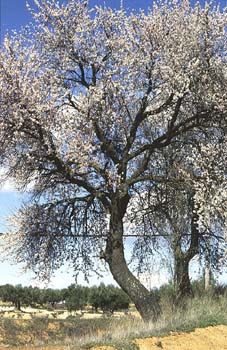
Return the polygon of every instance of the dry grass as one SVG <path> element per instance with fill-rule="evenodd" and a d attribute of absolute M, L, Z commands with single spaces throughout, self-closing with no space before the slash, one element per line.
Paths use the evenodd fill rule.
<path fill-rule="evenodd" d="M 157 323 L 144 323 L 141 319 L 125 317 L 118 320 L 114 319 L 110 320 L 108 326 L 105 330 L 100 329 L 98 332 L 86 334 L 78 339 L 74 339 L 82 345 L 90 343 L 91 344 L 116 344 L 123 341 L 123 343 L 131 339 L 145 337 L 163 335 L 170 333 L 168 332 L 185 331 L 190 331 L 196 328 L 204 327 L 212 325 L 224 324 L 227 325 L 227 315 L 226 311 L 227 307 L 227 301 L 226 297 L 221 297 L 215 300 L 215 299 L 207 297 L 196 298 L 188 302 L 187 308 L 184 310 L 173 311 L 171 305 L 165 305 L 162 316 Z"/>
<path fill-rule="evenodd" d="M 35 318 L 32 320 L 1 320 L 1 333 L 5 335 L 4 343 L 11 345 L 28 345 L 28 343 L 36 345 L 53 344 L 63 344 L 73 348 L 79 348 L 82 346 L 102 345 L 106 344 L 110 345 L 114 345 L 122 349 L 134 349 L 131 340 L 135 338 L 139 338 L 169 334 L 170 331 L 189 331 L 201 327 L 220 324 L 227 324 L 227 316 L 226 312 L 227 306 L 227 301 L 226 297 L 222 297 L 215 299 L 207 297 L 196 298 L 188 302 L 187 309 L 178 311 L 173 311 L 172 306 L 168 303 L 164 301 L 162 318 L 155 324 L 151 323 L 144 323 L 139 317 L 127 316 L 119 318 L 84 319 L 56 320 L 39 319 Z"/>

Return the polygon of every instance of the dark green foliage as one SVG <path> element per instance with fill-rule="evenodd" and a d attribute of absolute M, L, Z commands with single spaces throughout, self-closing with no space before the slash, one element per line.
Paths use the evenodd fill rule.
<path fill-rule="evenodd" d="M 0 298 L 5 302 L 11 302 L 19 311 L 20 309 L 22 304 L 27 305 L 29 304 L 28 299 L 29 301 L 29 296 L 30 295 L 26 294 L 26 288 L 24 288 L 20 285 L 13 286 L 9 284 L 5 285 L 0 287 Z"/>
<path fill-rule="evenodd" d="M 120 289 L 112 285 L 106 286 L 102 284 L 101 283 L 99 287 L 92 287 L 90 291 L 90 304 L 95 308 L 93 309 L 98 310 L 99 307 L 103 312 L 110 312 L 112 313 L 117 310 L 121 310 L 128 309 L 130 300 L 129 299 L 127 295 Z"/>
<path fill-rule="evenodd" d="M 42 306 L 50 303 L 53 307 L 57 303 L 62 301 L 61 291 L 52 289 L 40 289 L 36 287 L 23 287 L 20 285 L 13 286 L 13 285 L 8 284 L 6 285 L 0 286 L 0 299 L 4 302 L 11 302 L 16 308 L 20 310 L 21 306 L 35 306 L 39 305 Z"/>
<path fill-rule="evenodd" d="M 53 307 L 55 307 L 57 303 L 59 303 L 63 301 L 64 300 L 62 296 L 61 290 L 57 289 L 52 289 L 48 288 L 41 291 L 41 295 L 40 302 L 42 299 L 42 304 L 49 304 Z"/>
<path fill-rule="evenodd" d="M 68 311 L 70 311 L 83 310 L 86 305 L 87 305 L 88 301 L 88 295 L 89 291 L 87 287 L 85 287 L 78 285 L 72 284 L 74 285 L 69 286 L 67 290 L 66 292 L 65 290 L 65 304 Z"/>
<path fill-rule="evenodd" d="M 0 299 L 4 302 L 12 302 L 19 311 L 22 306 L 36 306 L 49 307 L 53 308 L 60 304 L 65 306 L 69 312 L 70 311 L 83 310 L 87 304 L 92 305 L 95 310 L 100 309 L 104 312 L 110 312 L 112 313 L 116 310 L 123 310 L 128 309 L 129 303 L 129 298 L 121 289 L 112 285 L 106 286 L 102 284 L 98 287 L 92 287 L 90 288 L 74 284 L 62 290 L 49 288 L 47 289 L 40 289 L 36 287 L 22 287 L 21 285 L 13 286 L 8 284 L 6 285 L 0 286 Z"/>

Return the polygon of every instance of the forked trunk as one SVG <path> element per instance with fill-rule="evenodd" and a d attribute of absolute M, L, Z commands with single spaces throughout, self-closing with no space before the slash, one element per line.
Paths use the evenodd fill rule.
<path fill-rule="evenodd" d="M 128 268 L 124 255 L 123 238 L 123 221 L 124 209 L 116 203 L 114 204 L 112 210 L 110 224 L 110 232 L 107 243 L 105 258 L 109 266 L 111 272 L 114 278 L 119 285 L 126 293 L 134 304 L 144 321 L 156 321 L 160 315 L 161 309 L 157 299 L 155 295 L 144 287 L 140 282 L 131 272 Z"/>

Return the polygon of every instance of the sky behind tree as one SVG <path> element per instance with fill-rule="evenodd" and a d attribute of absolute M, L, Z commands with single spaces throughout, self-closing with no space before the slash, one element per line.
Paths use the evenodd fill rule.
<path fill-rule="evenodd" d="M 26 7 L 26 2 L 33 6 L 33 0 L 0 0 L 1 4 L 1 41 L 8 30 L 14 29 L 18 30 L 22 26 L 26 25 L 30 21 L 32 20 L 32 16 L 28 11 Z M 125 8 L 138 10 L 140 8 L 147 10 L 152 4 L 152 0 L 124 0 L 123 3 Z M 89 0 L 89 6 L 92 7 L 99 5 L 103 5 L 104 3 L 109 7 L 116 8 L 120 8 L 121 0 Z M 60 0 L 61 3 L 65 2 L 64 0 Z"/>
<path fill-rule="evenodd" d="M 33 0 L 0 0 L 1 8 L 0 31 L 1 29 L 1 42 L 7 30 L 18 29 L 22 26 L 26 25 L 30 21 L 32 20 L 32 16 L 28 11 L 26 7 L 26 3 L 32 5 L 34 4 Z M 106 6 L 114 8 L 119 8 L 122 2 L 126 9 L 130 10 L 134 9 L 137 11 L 140 9 L 147 11 L 149 7 L 152 7 L 153 0 L 89 0 L 89 6 L 92 7 L 105 4 Z M 226 0 L 221 0 L 219 1 L 213 1 L 213 4 L 218 4 L 222 7 L 226 6 Z M 194 5 L 198 0 L 191 0 L 191 3 Z M 200 3 L 204 4 L 205 0 L 200 0 Z M 60 0 L 60 4 L 66 1 L 64 0 Z"/>

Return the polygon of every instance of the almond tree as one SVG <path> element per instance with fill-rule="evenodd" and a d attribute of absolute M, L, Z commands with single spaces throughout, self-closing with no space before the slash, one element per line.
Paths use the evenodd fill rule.
<path fill-rule="evenodd" d="M 125 223 L 140 199 L 146 212 L 149 203 L 153 205 L 157 202 L 157 187 L 164 183 L 168 189 L 177 186 L 188 186 L 193 189 L 197 217 L 194 223 L 198 230 L 203 230 L 217 212 L 225 219 L 226 178 L 223 163 L 225 147 L 218 158 L 220 139 L 225 146 L 226 109 L 227 105 L 226 35 L 227 11 L 207 5 L 203 8 L 198 4 L 193 8 L 188 1 L 155 4 L 147 15 L 143 12 L 127 14 L 123 8 L 119 11 L 98 7 L 90 11 L 87 2 L 71 0 L 63 6 L 52 0 L 34 0 L 37 9 L 32 10 L 35 23 L 10 37 L 6 37 L 0 55 L 0 141 L 1 163 L 22 190 L 30 186 L 31 198 L 14 217 L 15 231 L 8 235 L 9 246 L 17 259 L 45 277 L 69 259 L 77 272 L 81 270 L 86 273 L 94 268 L 93 258 L 100 258 L 106 262 L 114 278 L 134 303 L 143 318 L 156 320 L 161 310 L 154 295 L 145 288 L 129 269 L 124 254 L 124 236 L 141 227 L 140 219 L 131 225 Z M 168 150 L 177 146 L 184 151 L 184 158 L 174 165 L 177 170 L 177 177 L 173 167 L 166 162 L 162 151 L 168 156 Z M 151 188 L 150 196 L 146 195 L 147 185 Z M 153 222 L 154 228 L 159 219 L 157 215 Z M 213 168 L 212 159 L 216 162 Z"/>
<path fill-rule="evenodd" d="M 207 183 L 208 177 L 202 178 L 201 173 L 206 173 L 206 162 L 204 161 L 202 170 L 201 163 L 199 168 L 190 165 L 196 165 L 197 161 L 202 154 L 201 145 L 205 141 L 200 142 L 196 144 L 199 149 L 194 151 L 195 156 L 190 160 L 180 142 L 171 147 L 166 150 L 162 150 L 162 155 L 165 160 L 166 166 L 166 178 L 172 177 L 172 183 L 166 182 L 155 184 L 155 192 L 153 183 L 147 183 L 145 192 L 137 194 L 138 198 L 137 202 L 128 215 L 128 219 L 131 223 L 131 230 L 137 238 L 134 245 L 132 260 L 136 262 L 138 272 L 143 272 L 149 269 L 149 265 L 154 263 L 151 258 L 147 259 L 154 248 L 161 255 L 163 250 L 168 248 L 169 253 L 166 259 L 172 260 L 173 282 L 175 294 L 175 298 L 174 302 L 176 306 L 184 306 L 186 298 L 193 296 L 189 273 L 189 264 L 195 256 L 202 263 L 206 260 L 208 255 L 213 258 L 209 260 L 213 270 L 220 272 L 225 264 L 225 256 L 226 242 L 225 235 L 226 231 L 225 222 L 225 213 L 226 209 L 224 201 L 225 195 L 221 197 L 215 186 L 213 190 L 203 190 L 203 195 L 206 199 L 207 205 L 210 206 L 208 215 L 206 220 L 200 214 L 201 208 L 196 200 L 196 184 L 192 185 L 189 181 L 182 181 L 181 172 L 183 171 L 186 177 L 190 174 L 201 183 L 205 178 Z M 215 159 L 210 154 L 209 165 L 212 164 L 213 182 L 219 178 L 214 174 L 218 171 L 221 173 L 220 160 L 223 156 L 223 145 L 219 134 L 219 144 L 216 146 Z M 211 134 L 206 134 L 206 138 L 211 142 L 215 136 Z M 222 163 L 223 179 L 226 166 L 224 162 Z M 184 143 L 190 145 L 190 140 L 185 137 Z M 216 205 L 218 200 L 222 202 Z M 176 181 L 173 184 L 173 177 Z"/>

